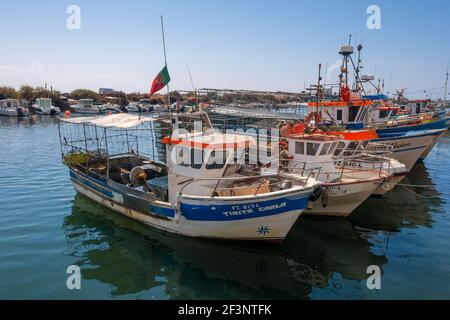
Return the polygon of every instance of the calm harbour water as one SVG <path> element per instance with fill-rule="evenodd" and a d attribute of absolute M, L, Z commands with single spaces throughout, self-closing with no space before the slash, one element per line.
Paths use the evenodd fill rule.
<path fill-rule="evenodd" d="M 286 298 L 291 299 L 450 299 L 450 148 L 450 137 L 448 133 L 436 146 L 424 163 L 416 166 L 404 183 L 430 185 L 431 189 L 413 189 L 414 193 L 399 186 L 381 199 L 370 199 L 359 208 L 349 220 L 335 219 L 315 219 L 301 217 L 282 246 L 246 245 L 186 239 L 156 232 L 118 215 L 75 193 L 70 183 L 67 169 L 61 163 L 56 118 L 17 119 L 0 117 L 0 299 L 249 299 L 253 298 L 272 299 Z M 66 286 L 66 267 L 76 264 L 82 269 L 81 290 L 68 290 Z M 381 290 L 368 290 L 366 284 L 368 265 L 378 265 L 382 269 Z"/>

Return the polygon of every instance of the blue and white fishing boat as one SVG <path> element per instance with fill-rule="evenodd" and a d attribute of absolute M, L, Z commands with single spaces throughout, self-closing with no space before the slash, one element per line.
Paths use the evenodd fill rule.
<path fill-rule="evenodd" d="M 246 149 L 255 144 L 255 138 L 234 134 L 225 134 L 215 131 L 205 113 L 200 113 L 207 129 L 197 132 L 187 131 L 181 135 L 178 130 L 174 130 L 172 135 L 163 139 L 166 152 L 166 160 L 157 159 L 152 155 L 153 149 L 145 149 L 161 135 L 154 118 L 125 114 L 118 114 L 101 117 L 66 119 L 60 120 L 59 129 L 62 154 L 65 163 L 69 168 L 71 180 L 76 191 L 104 206 L 128 217 L 160 230 L 185 236 L 217 239 L 250 240 L 281 242 L 307 206 L 312 194 L 320 188 L 320 183 L 306 172 L 302 174 L 278 173 L 268 174 L 245 171 Z M 176 128 L 179 119 L 175 114 L 172 119 Z"/>
<path fill-rule="evenodd" d="M 423 160 L 428 154 L 443 133 L 447 131 L 447 127 L 442 129 L 415 131 L 415 130 L 391 133 L 384 133 L 378 134 L 379 138 L 372 140 L 370 144 L 367 146 L 367 150 L 372 151 L 380 151 L 387 150 L 386 147 L 392 152 L 391 156 L 405 165 L 408 171 L 420 160 Z"/>

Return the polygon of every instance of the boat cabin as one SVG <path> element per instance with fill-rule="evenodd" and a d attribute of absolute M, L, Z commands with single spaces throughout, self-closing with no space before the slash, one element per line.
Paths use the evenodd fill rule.
<path fill-rule="evenodd" d="M 94 104 L 94 100 L 92 99 L 79 99 L 78 102 L 79 105 L 83 107 L 92 106 Z"/>
<path fill-rule="evenodd" d="M 5 100 L 0 100 L 0 107 L 6 109 L 15 109 L 19 107 L 20 105 L 20 101 L 17 99 L 3 99 Z"/>
<path fill-rule="evenodd" d="M 144 105 L 151 105 L 152 101 L 151 99 L 140 99 L 139 102 L 139 104 Z"/>
<path fill-rule="evenodd" d="M 242 135 L 230 134 L 225 134 L 214 132 L 187 133 L 178 137 L 164 137 L 163 142 L 166 146 L 166 158 L 168 168 L 169 202 L 176 197 L 181 185 L 194 180 L 200 179 L 206 181 L 195 185 L 196 190 L 186 190 L 189 194 L 196 195 L 206 195 L 218 183 L 218 179 L 230 176 L 235 176 L 240 166 L 245 160 L 245 150 L 254 145 L 256 141 L 251 137 Z"/>
<path fill-rule="evenodd" d="M 355 128 L 361 128 L 372 121 L 373 115 L 376 110 L 374 103 L 370 100 L 353 100 L 349 101 L 324 101 L 319 103 L 319 110 L 321 113 L 322 120 L 350 126 Z M 308 102 L 308 111 L 313 114 L 317 109 L 317 102 Z"/>
<path fill-rule="evenodd" d="M 37 105 L 43 110 L 47 109 L 51 109 L 52 107 L 52 99 L 48 98 L 40 98 L 36 99 L 36 105 Z"/>
<path fill-rule="evenodd" d="M 292 159 L 287 166 L 288 170 L 295 172 L 299 169 L 306 170 L 316 168 L 319 164 L 323 170 L 329 172 L 334 172 L 335 170 L 333 158 L 335 152 L 345 147 L 341 141 L 343 137 L 339 135 L 315 134 L 294 134 L 288 137 L 288 149 Z"/>

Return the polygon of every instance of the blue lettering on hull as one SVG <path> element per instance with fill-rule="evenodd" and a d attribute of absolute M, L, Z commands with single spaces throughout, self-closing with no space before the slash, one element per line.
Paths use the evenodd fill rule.
<path fill-rule="evenodd" d="M 285 212 L 296 211 L 301 211 L 306 208 L 309 200 L 309 194 L 304 194 L 299 198 L 288 198 L 288 197 L 245 204 L 233 205 L 212 204 L 204 205 L 190 204 L 181 202 L 181 209 L 182 213 L 188 220 L 203 221 L 230 221 L 257 218 L 285 213 Z"/>

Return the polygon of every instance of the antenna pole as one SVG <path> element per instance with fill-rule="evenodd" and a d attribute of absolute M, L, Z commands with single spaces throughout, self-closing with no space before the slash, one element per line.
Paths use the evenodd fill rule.
<path fill-rule="evenodd" d="M 190 65 L 186 65 L 187 67 L 188 72 L 189 74 L 190 80 L 192 87 L 193 90 L 195 95 L 195 99 L 197 106 L 198 109 L 198 103 L 199 105 L 198 101 L 197 90 L 195 87 L 191 73 L 189 66 Z"/>
<path fill-rule="evenodd" d="M 316 118 L 315 125 L 316 129 L 318 127 L 319 117 L 319 109 L 320 91 L 321 73 L 321 64 L 319 64 L 318 79 L 317 89 L 316 108 Z"/>
<path fill-rule="evenodd" d="M 166 51 L 165 38 L 164 25 L 163 21 L 163 17 L 162 15 L 160 17 L 161 21 L 162 39 L 163 43 L 164 57 L 165 65 L 167 68 L 167 60 Z M 169 84 L 167 84 L 167 92 L 168 106 L 168 110 L 170 114 L 170 117 L 172 117 L 171 111 L 170 98 L 170 93 Z"/>
<path fill-rule="evenodd" d="M 448 82 L 448 75 L 449 75 L 448 71 L 448 67 L 447 66 L 446 79 L 445 83 L 444 98 L 444 108 L 447 108 L 447 98 Z"/>

